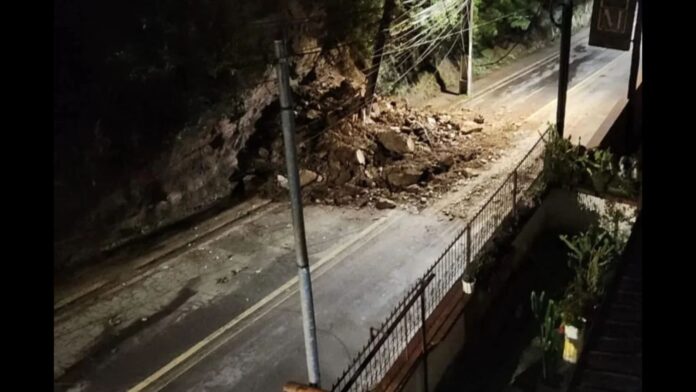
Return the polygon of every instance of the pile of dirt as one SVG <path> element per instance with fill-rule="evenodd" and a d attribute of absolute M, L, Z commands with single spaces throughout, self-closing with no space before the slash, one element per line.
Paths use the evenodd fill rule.
<path fill-rule="evenodd" d="M 420 209 L 428 205 L 430 201 L 447 191 L 458 181 L 476 175 L 474 170 L 484 164 L 488 155 L 481 141 L 486 120 L 480 115 L 465 109 L 450 113 L 437 112 L 427 109 L 415 110 L 402 100 L 376 98 L 364 117 L 355 116 L 319 133 L 299 135 L 300 174 L 305 202 L 333 205 L 353 205 L 359 207 L 393 208 L 400 204 Z M 272 142 L 272 152 L 260 148 L 257 160 L 267 160 L 274 168 L 275 175 L 260 189 L 269 196 L 280 196 L 287 193 L 287 182 L 282 154 L 282 140 Z"/>

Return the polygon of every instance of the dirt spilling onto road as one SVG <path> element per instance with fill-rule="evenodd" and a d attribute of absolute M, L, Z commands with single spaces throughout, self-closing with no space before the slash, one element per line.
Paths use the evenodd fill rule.
<path fill-rule="evenodd" d="M 342 206 L 349 205 L 359 207 L 394 208 L 398 206 L 418 210 L 430 204 L 432 200 L 440 197 L 454 186 L 478 175 L 478 170 L 498 157 L 497 153 L 507 141 L 508 135 L 478 114 L 467 109 L 463 109 L 447 113 L 428 109 L 413 110 L 404 100 L 377 98 L 368 109 L 365 116 L 355 116 L 313 136 L 299 138 L 298 145 L 300 153 L 300 178 L 305 202 Z M 263 148 L 257 152 L 260 165 L 270 164 L 274 169 L 259 189 L 268 196 L 281 197 L 288 194 L 282 150 L 282 143 L 278 140 L 272 144 L 273 152 Z"/>

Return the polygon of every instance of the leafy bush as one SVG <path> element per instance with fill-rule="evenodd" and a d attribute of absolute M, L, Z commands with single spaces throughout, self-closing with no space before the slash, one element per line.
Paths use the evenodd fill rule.
<path fill-rule="evenodd" d="M 561 186 L 567 188 L 571 188 L 580 183 L 584 174 L 587 157 L 584 148 L 572 144 L 569 138 L 565 139 L 560 136 L 556 130 L 555 125 L 550 125 L 545 137 L 544 164 L 544 169 L 542 173 L 544 182 L 549 185 Z"/>
<path fill-rule="evenodd" d="M 545 137 L 544 168 L 542 175 L 545 184 L 552 186 L 557 186 L 568 189 L 572 189 L 582 184 L 590 185 L 598 193 L 603 194 L 609 192 L 629 197 L 637 197 L 639 190 L 639 181 L 640 176 L 635 158 L 623 157 L 618 159 L 608 150 L 596 149 L 589 151 L 581 145 L 572 143 L 569 138 L 563 138 L 557 133 L 554 125 L 550 125 Z"/>

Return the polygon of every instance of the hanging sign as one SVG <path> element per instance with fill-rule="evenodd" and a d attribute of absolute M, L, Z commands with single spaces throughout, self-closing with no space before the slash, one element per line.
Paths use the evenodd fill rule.
<path fill-rule="evenodd" d="M 626 51 L 630 49 L 635 17 L 636 0 L 594 0 L 589 40 L 589 45 Z"/>

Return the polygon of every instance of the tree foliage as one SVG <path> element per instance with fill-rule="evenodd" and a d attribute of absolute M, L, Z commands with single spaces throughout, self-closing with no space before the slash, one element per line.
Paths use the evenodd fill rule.
<path fill-rule="evenodd" d="M 512 36 L 518 37 L 522 34 L 526 33 L 534 24 L 538 15 L 544 15 L 539 13 L 543 2 L 538 0 L 475 0 L 476 12 L 474 18 L 476 27 L 474 31 L 474 37 L 475 45 L 480 49 L 494 46 L 500 38 L 509 38 Z"/>

